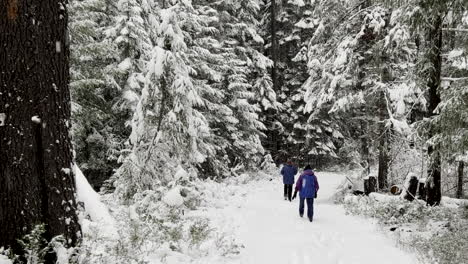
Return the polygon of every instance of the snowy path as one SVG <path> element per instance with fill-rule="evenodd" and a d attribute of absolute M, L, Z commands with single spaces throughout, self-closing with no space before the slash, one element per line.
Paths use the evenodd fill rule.
<path fill-rule="evenodd" d="M 262 181 L 245 185 L 247 194 L 242 201 L 229 208 L 222 210 L 224 215 L 236 214 L 232 220 L 224 224 L 238 224 L 237 232 L 240 240 L 245 246 L 240 255 L 233 263 L 246 264 L 256 264 L 260 263 L 275 264 L 309 264 L 313 263 L 322 264 L 388 264 L 392 263 L 407 264 L 414 264 L 418 262 L 415 256 L 398 248 L 392 240 L 379 233 L 376 226 L 367 219 L 345 215 L 343 206 L 333 204 L 330 198 L 343 176 L 330 173 L 318 173 L 318 177 L 321 188 L 318 194 L 319 198 L 315 202 L 315 211 L 314 222 L 310 223 L 307 219 L 298 217 L 298 198 L 292 202 L 282 201 L 282 185 L 278 176 L 271 181 Z"/>

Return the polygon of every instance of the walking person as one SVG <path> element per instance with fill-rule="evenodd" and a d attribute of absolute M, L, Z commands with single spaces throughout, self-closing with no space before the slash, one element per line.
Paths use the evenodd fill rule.
<path fill-rule="evenodd" d="M 297 167 L 295 167 L 292 163 L 292 161 L 288 160 L 281 170 L 281 173 L 283 177 L 284 191 L 284 199 L 287 200 L 291 201 L 292 199 L 292 190 L 294 182 L 294 178 L 297 173 Z"/>
<path fill-rule="evenodd" d="M 310 165 L 307 165 L 305 168 L 303 173 L 301 174 L 296 183 L 294 195 L 293 195 L 292 199 L 294 199 L 299 191 L 300 202 L 299 207 L 299 214 L 302 218 L 304 214 L 305 201 L 307 204 L 307 215 L 310 222 L 314 221 L 313 220 L 314 210 L 314 200 L 317 196 L 317 193 L 319 189 L 319 186 L 317 178 L 312 170 Z"/>

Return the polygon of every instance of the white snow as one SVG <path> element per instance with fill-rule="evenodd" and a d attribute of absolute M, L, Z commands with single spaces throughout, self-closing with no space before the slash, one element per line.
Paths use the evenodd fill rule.
<path fill-rule="evenodd" d="M 175 174 L 174 177 L 175 180 L 184 179 L 186 179 L 188 175 L 187 171 L 182 168 L 183 167 L 179 165 Z"/>
<path fill-rule="evenodd" d="M 0 113 L 0 126 L 4 126 L 5 124 L 6 114 L 4 113 Z"/>
<path fill-rule="evenodd" d="M 463 49 L 457 49 L 450 51 L 448 55 L 448 59 L 452 59 L 463 55 L 464 51 Z"/>
<path fill-rule="evenodd" d="M 399 196 L 394 196 L 386 195 L 374 192 L 369 194 L 369 197 L 372 198 L 377 201 L 384 202 L 391 202 L 397 200 L 401 199 L 400 198 Z"/>
<path fill-rule="evenodd" d="M 59 53 L 61 52 L 61 42 L 60 41 L 56 41 L 55 45 L 56 43 L 56 52 Z"/>
<path fill-rule="evenodd" d="M 77 200 L 79 202 L 83 202 L 84 204 L 86 214 L 91 218 L 91 221 L 97 223 L 102 228 L 103 236 L 111 238 L 115 238 L 117 234 L 116 226 L 114 218 L 110 214 L 106 205 L 100 201 L 100 195 L 94 191 L 81 171 L 75 164 L 73 168 L 74 169 L 76 182 Z M 84 230 L 91 224 L 83 220 L 81 224 Z"/>
<path fill-rule="evenodd" d="M 457 208 L 465 206 L 468 206 L 468 200 L 466 199 L 459 199 L 443 196 L 441 200 L 441 205 L 446 207 L 453 208 Z"/>
<path fill-rule="evenodd" d="M 168 192 L 166 194 L 162 199 L 167 205 L 175 207 L 178 207 L 182 205 L 184 201 L 182 196 L 181 196 L 179 187 L 175 187 Z"/>
<path fill-rule="evenodd" d="M 41 123 L 41 119 L 36 115 L 32 117 L 31 120 L 33 122 L 36 124 L 40 124 Z"/>
<path fill-rule="evenodd" d="M 118 66 L 119 70 L 124 71 L 125 71 L 129 70 L 132 66 L 132 62 L 131 58 L 127 58 L 123 60 Z"/>
<path fill-rule="evenodd" d="M 301 7 L 305 6 L 305 4 L 303 0 L 290 0 L 287 2 L 293 5 L 297 5 L 295 6 Z"/>
<path fill-rule="evenodd" d="M 0 255 L 0 264 L 12 264 L 12 261 L 7 258 L 6 256 L 2 255 Z"/>
<path fill-rule="evenodd" d="M 317 263 L 322 264 L 389 264 L 394 263 L 405 264 L 414 264 L 418 263 L 416 256 L 397 247 L 392 239 L 379 232 L 377 225 L 369 219 L 346 215 L 342 206 L 334 204 L 331 198 L 337 186 L 344 178 L 342 174 L 317 172 L 320 188 L 315 204 L 314 222 L 310 223 L 306 218 L 300 218 L 298 214 L 298 198 L 292 202 L 283 201 L 283 185 L 279 176 L 272 176 L 272 180 L 266 179 L 244 185 L 235 196 L 227 196 L 224 206 L 210 212 L 210 219 L 222 228 L 235 228 L 236 238 L 244 247 L 236 258 L 226 262 L 213 257 L 201 260 L 195 263 L 212 263 L 247 264 L 261 263 L 278 264 L 282 263 L 301 264 Z"/>

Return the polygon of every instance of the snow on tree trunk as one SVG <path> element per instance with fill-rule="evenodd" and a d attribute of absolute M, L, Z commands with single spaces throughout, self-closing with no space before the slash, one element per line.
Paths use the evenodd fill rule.
<path fill-rule="evenodd" d="M 67 246 L 74 246 L 79 239 L 80 227 L 77 220 L 75 194 L 75 183 L 71 167 L 73 160 L 72 147 L 69 134 L 70 124 L 69 59 L 66 1 L 42 1 L 10 0 L 0 2 L 0 33 L 0 97 L 0 110 L 5 116 L 4 125 L 0 129 L 0 247 L 12 247 L 16 252 L 21 254 L 21 249 L 17 241 L 39 224 L 45 224 L 44 238 L 49 240 L 58 235 L 64 235 Z M 45 262 L 52 263 L 55 256 L 49 256 Z M 3 12 L 8 9 L 8 15 Z"/>

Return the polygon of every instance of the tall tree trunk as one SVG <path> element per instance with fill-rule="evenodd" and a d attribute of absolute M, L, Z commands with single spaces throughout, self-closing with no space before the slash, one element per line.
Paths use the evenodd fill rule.
<path fill-rule="evenodd" d="M 441 79 L 441 70 L 442 62 L 441 58 L 442 40 L 442 19 L 439 14 L 434 20 L 434 24 L 429 33 L 428 40 L 430 43 L 430 61 L 432 65 L 432 72 L 430 73 L 428 86 L 429 90 L 429 98 L 428 117 L 435 116 L 434 112 L 441 100 L 439 90 Z M 441 160 L 438 147 L 434 145 L 430 145 L 428 148 L 428 155 L 429 159 L 427 189 L 427 204 L 432 206 L 435 205 L 439 205 L 441 200 Z M 434 128 L 431 128 L 429 134 L 429 138 L 435 135 L 436 132 Z"/>
<path fill-rule="evenodd" d="M 278 46 L 277 35 L 277 26 L 276 22 L 277 10 L 276 0 L 271 0 L 271 4 L 270 8 L 271 14 L 270 20 L 271 20 L 270 32 L 271 36 L 271 58 L 273 62 L 273 66 L 271 70 L 271 76 L 273 84 L 273 88 L 275 92 L 279 91 L 278 79 L 277 74 L 278 49 L 277 44 Z"/>
<path fill-rule="evenodd" d="M 385 125 L 384 121 L 386 117 L 381 114 L 381 118 L 382 124 L 380 124 L 379 152 L 378 165 L 378 186 L 379 190 L 383 190 L 388 188 L 388 179 L 389 157 L 389 132 Z M 381 111 L 382 113 L 382 108 Z M 386 113 L 386 108 L 385 111 Z"/>
<path fill-rule="evenodd" d="M 380 124 L 379 144 L 378 175 L 378 186 L 379 190 L 388 189 L 388 174 L 390 158 L 389 156 L 390 150 L 390 141 L 391 127 L 387 128 L 385 122 L 389 117 L 387 106 L 386 94 L 386 90 L 382 90 L 381 93 L 379 106 Z M 388 56 L 384 55 L 381 55 L 381 81 L 384 83 L 389 83 L 392 78 L 390 72 L 387 67 Z"/>
<path fill-rule="evenodd" d="M 279 139 L 280 136 L 278 130 L 275 126 L 275 122 L 279 115 L 278 110 L 270 109 L 267 110 L 266 116 L 266 125 L 268 129 L 266 131 L 266 141 L 267 141 L 265 145 L 267 150 L 270 151 L 274 159 L 277 164 L 282 161 L 285 161 L 283 155 L 280 154 L 280 149 L 282 148 L 281 143 Z M 271 69 L 271 77 L 272 81 L 273 89 L 278 94 L 280 87 L 279 87 L 277 71 L 278 54 L 277 27 L 276 19 L 277 13 L 277 7 L 276 0 L 270 0 L 270 27 L 271 47 L 269 51 L 269 56 L 273 62 L 273 65 Z"/>
<path fill-rule="evenodd" d="M 464 196 L 463 186 L 464 184 L 464 162 L 462 161 L 460 161 L 458 165 L 458 180 L 456 197 L 460 199 L 462 199 Z"/>
<path fill-rule="evenodd" d="M 10 247 L 17 252 L 22 251 L 17 241 L 39 224 L 45 224 L 46 231 L 43 237 L 48 240 L 59 235 L 64 235 L 68 246 L 74 246 L 79 238 L 80 227 L 77 221 L 75 195 L 75 182 L 72 167 L 73 158 L 71 141 L 69 136 L 70 120 L 69 65 L 69 51 L 68 42 L 66 0 L 45 1 L 25 0 L 2 0 L 0 5 L 0 112 L 5 118 L 0 130 L 0 247 Z M 56 263 L 50 259 L 46 263 Z"/>

